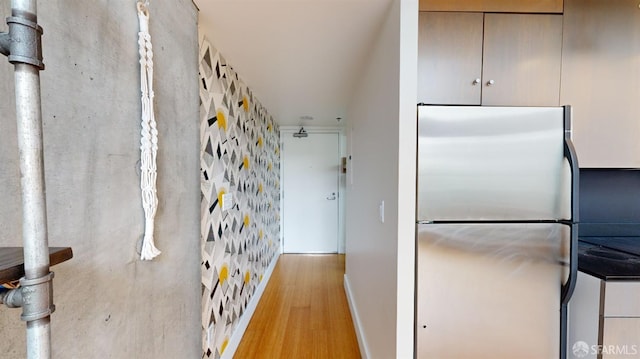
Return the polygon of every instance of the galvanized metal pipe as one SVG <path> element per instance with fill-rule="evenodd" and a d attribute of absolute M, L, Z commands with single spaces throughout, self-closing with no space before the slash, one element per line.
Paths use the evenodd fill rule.
<path fill-rule="evenodd" d="M 14 15 L 13 10 L 24 11 L 33 15 L 36 16 L 37 12 L 37 1 L 35 0 L 12 0 L 11 4 L 12 10 L 12 15 L 13 13 Z"/>
<path fill-rule="evenodd" d="M 39 70 L 32 65 L 15 64 L 15 86 L 16 108 L 22 192 L 23 216 L 23 230 L 25 269 L 25 277 L 32 280 L 49 274 L 49 262 L 45 192 L 42 129 L 40 102 L 40 89 Z"/>
<path fill-rule="evenodd" d="M 27 359 L 43 359 L 51 357 L 50 313 L 53 311 L 51 281 L 52 275 L 49 271 L 49 255 L 45 194 L 42 124 L 39 71 L 43 66 L 37 58 L 41 53 L 39 33 L 32 32 L 37 28 L 37 0 L 12 0 L 12 18 L 8 19 L 14 23 L 20 36 L 24 35 L 27 43 L 20 45 L 13 41 L 9 59 L 15 66 L 15 83 L 16 113 L 21 176 L 23 219 L 23 232 L 25 276 L 21 282 L 24 301 L 22 319 L 27 322 Z M 13 28 L 10 22 L 10 34 L 13 38 Z M 14 48 L 14 46 L 26 46 L 21 48 Z"/>
<path fill-rule="evenodd" d="M 26 280 L 34 280 L 49 275 L 49 257 L 45 194 L 41 109 L 40 98 L 40 88 L 39 69 L 33 65 L 25 64 L 15 64 L 15 81 L 16 113 L 18 133 L 18 142 L 20 157 L 23 217 L 23 235 L 25 276 Z M 51 347 L 50 338 L 50 319 L 48 315 L 46 317 L 34 320 L 27 320 L 27 358 L 31 359 L 50 358 Z M 32 309 L 39 312 L 37 308 L 50 307 L 50 291 L 42 290 L 27 294 L 23 292 L 23 297 L 30 297 L 30 303 L 34 306 L 23 306 L 23 319 L 32 315 Z"/>

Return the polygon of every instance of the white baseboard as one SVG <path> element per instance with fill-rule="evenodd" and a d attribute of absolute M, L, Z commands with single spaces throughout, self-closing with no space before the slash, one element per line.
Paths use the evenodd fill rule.
<path fill-rule="evenodd" d="M 344 274 L 344 284 L 346 295 L 352 318 L 362 358 L 366 359 L 371 358 L 362 328 L 362 325 L 356 308 L 354 299 L 353 299 L 351 290 L 347 274 Z"/>
<path fill-rule="evenodd" d="M 254 313 L 268 283 L 278 260 L 280 253 L 276 255 L 263 275 L 263 279 L 257 287 L 256 291 L 252 297 L 239 321 L 237 326 L 230 338 L 227 346 L 222 354 L 221 359 L 232 359 L 240 343 L 245 332 Z"/>

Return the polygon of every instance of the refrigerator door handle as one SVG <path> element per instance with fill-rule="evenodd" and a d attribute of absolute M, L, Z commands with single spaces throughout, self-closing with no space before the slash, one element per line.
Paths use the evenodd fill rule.
<path fill-rule="evenodd" d="M 568 278 L 562 289 L 561 303 L 567 305 L 575 287 L 577 277 L 578 259 L 577 253 L 578 239 L 579 207 L 579 166 L 575 148 L 571 139 L 571 106 L 564 106 L 565 112 L 565 128 L 564 151 L 564 155 L 567 160 L 570 167 L 571 173 L 571 233 L 569 249 L 569 254 L 570 258 L 569 263 L 570 269 Z"/>
<path fill-rule="evenodd" d="M 567 359 L 568 347 L 568 304 L 576 285 L 578 266 L 578 238 L 579 216 L 579 168 L 578 161 L 575 149 L 571 139 L 571 106 L 564 106 L 565 128 L 564 155 L 568 162 L 571 172 L 571 214 L 569 256 L 569 274 L 566 282 L 562 287 L 561 293 L 560 328 L 560 359 Z"/>

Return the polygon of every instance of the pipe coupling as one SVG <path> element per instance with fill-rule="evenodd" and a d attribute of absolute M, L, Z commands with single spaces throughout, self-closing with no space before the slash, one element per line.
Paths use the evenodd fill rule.
<path fill-rule="evenodd" d="M 26 321 L 32 321 L 44 318 L 50 316 L 55 310 L 55 306 L 53 303 L 53 291 L 52 280 L 55 274 L 51 271 L 48 275 L 30 280 L 23 277 L 20 281 L 22 292 L 23 307 L 23 312 L 21 316 L 21 320 Z"/>
<path fill-rule="evenodd" d="M 43 33 L 43 29 L 36 23 L 21 17 L 12 16 L 7 18 L 7 23 L 9 26 L 8 38 L 3 37 L 2 41 L 0 41 L 0 48 L 4 48 L 6 44 L 2 43 L 9 42 L 8 60 L 13 64 L 20 63 L 30 64 L 37 67 L 41 70 L 44 70 L 44 64 L 42 61 L 42 52 L 41 37 Z"/>

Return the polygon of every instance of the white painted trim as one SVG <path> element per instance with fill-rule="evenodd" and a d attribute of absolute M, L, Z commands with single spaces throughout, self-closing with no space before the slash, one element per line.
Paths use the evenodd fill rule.
<path fill-rule="evenodd" d="M 367 359 L 372 357 L 369 352 L 367 343 L 366 342 L 364 334 L 362 331 L 362 325 L 356 308 L 354 299 L 353 299 L 347 274 L 344 274 L 344 286 L 349 307 L 356 334 L 361 355 L 362 359 Z"/>
<path fill-rule="evenodd" d="M 279 145 L 280 168 L 279 178 L 280 186 L 280 192 L 279 211 L 280 217 L 279 219 L 280 229 L 279 233 L 280 237 L 280 254 L 284 253 L 284 215 L 285 217 L 284 208 L 284 165 L 285 165 L 282 153 L 283 153 L 283 144 L 282 135 L 283 133 L 281 128 L 280 131 Z"/>
<path fill-rule="evenodd" d="M 256 289 L 256 291 L 252 297 L 238 323 L 236 328 L 230 338 L 227 346 L 222 354 L 221 359 L 232 359 L 239 345 L 253 315 L 269 281 L 281 253 L 278 253 L 274 258 L 265 272 L 262 280 Z"/>
<path fill-rule="evenodd" d="M 338 225 L 339 235 L 339 240 L 338 253 L 342 254 L 346 254 L 346 205 L 347 183 L 346 185 L 347 174 L 343 174 L 340 169 L 339 176 L 339 187 L 338 191 L 339 211 L 339 220 Z M 346 142 L 346 135 L 343 129 L 339 134 L 339 140 L 340 150 L 339 148 L 340 161 L 344 158 L 348 158 Z"/>

